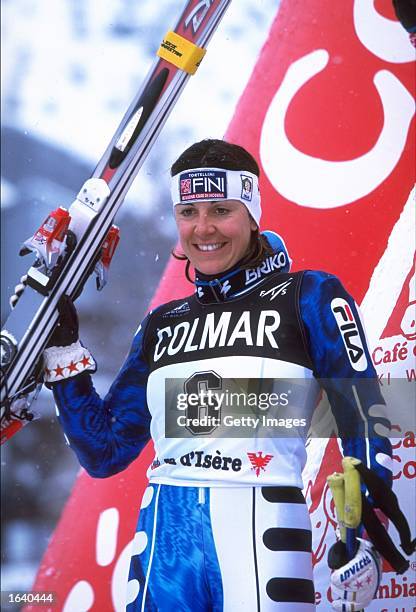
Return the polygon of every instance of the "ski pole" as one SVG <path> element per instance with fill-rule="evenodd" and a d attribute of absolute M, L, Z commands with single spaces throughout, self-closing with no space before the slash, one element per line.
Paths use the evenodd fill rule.
<path fill-rule="evenodd" d="M 345 492 L 344 473 L 335 472 L 326 478 L 331 491 L 334 502 L 337 521 L 339 526 L 341 541 L 346 545 L 346 530 L 344 520 Z"/>
<path fill-rule="evenodd" d="M 352 457 L 345 457 L 342 462 L 344 473 L 345 496 L 344 505 L 344 520 L 346 531 L 346 544 L 348 557 L 351 559 L 355 555 L 357 546 L 356 531 L 361 521 L 362 508 L 360 475 L 355 467 L 360 461 Z"/>
<path fill-rule="evenodd" d="M 333 497 L 338 525 L 340 530 L 340 539 L 345 544 L 348 561 L 354 557 L 357 548 L 356 531 L 361 521 L 362 508 L 360 475 L 355 466 L 359 463 L 359 460 L 351 457 L 347 457 L 342 460 L 343 473 L 336 472 L 326 478 Z"/>
<path fill-rule="evenodd" d="M 355 466 L 361 461 L 352 457 L 344 457 L 342 462 L 344 473 L 345 498 L 344 503 L 344 520 L 346 532 L 346 545 L 348 558 L 352 559 L 356 553 L 357 547 L 356 531 L 361 522 L 362 511 L 361 484 L 360 475 Z M 362 612 L 360 609 L 356 612 Z"/>

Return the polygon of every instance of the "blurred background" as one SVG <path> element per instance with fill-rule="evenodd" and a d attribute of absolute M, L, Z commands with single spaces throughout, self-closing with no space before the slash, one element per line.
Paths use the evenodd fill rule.
<path fill-rule="evenodd" d="M 21 243 L 36 231 L 50 210 L 60 205 L 68 207 L 84 181 L 89 177 L 152 63 L 163 35 L 172 28 L 186 3 L 182 0 L 34 0 L 1 0 L 2 15 L 1 240 L 1 315 L 3 324 L 9 312 L 8 299 L 32 260 L 17 256 Z M 91 280 L 77 302 L 83 343 L 92 350 L 100 367 L 94 379 L 98 391 L 104 395 L 121 365 L 134 333 L 161 278 L 176 237 L 169 196 L 169 167 L 185 147 L 205 137 L 222 138 L 279 6 L 279 0 L 242 0 L 232 3 L 212 41 L 198 73 L 192 77 L 128 195 L 115 221 L 121 230 L 121 242 L 112 264 L 109 283 L 100 294 Z M 1 448 L 1 568 L 2 590 L 30 590 L 41 559 L 79 470 L 78 462 L 64 440 L 57 422 L 50 392 L 43 390 L 34 408 L 41 416 Z"/>

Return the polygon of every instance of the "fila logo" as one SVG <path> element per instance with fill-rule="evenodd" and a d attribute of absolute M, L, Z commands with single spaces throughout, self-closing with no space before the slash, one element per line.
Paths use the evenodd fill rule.
<path fill-rule="evenodd" d="M 358 327 L 350 306 L 347 301 L 342 298 L 334 298 L 331 303 L 331 308 L 342 336 L 349 360 L 353 368 L 357 371 L 361 372 L 367 369 L 367 359 L 364 350 Z"/>
<path fill-rule="evenodd" d="M 291 283 L 293 279 L 293 277 L 286 281 L 274 287 L 267 291 L 264 291 L 264 290 L 260 292 L 260 297 L 263 297 L 270 296 L 269 301 L 272 301 L 276 296 L 281 295 L 285 295 L 287 291 L 287 289 Z"/>

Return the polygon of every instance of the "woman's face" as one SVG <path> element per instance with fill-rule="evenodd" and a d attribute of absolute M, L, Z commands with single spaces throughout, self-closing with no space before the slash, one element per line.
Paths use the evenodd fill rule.
<path fill-rule="evenodd" d="M 191 204 L 176 204 L 175 209 L 175 217 L 182 249 L 194 267 L 201 272 L 208 275 L 221 273 L 235 265 L 238 261 L 242 259 L 248 250 L 252 233 L 257 227 L 255 221 L 251 218 L 245 206 L 237 200 L 225 200 L 220 202 L 216 201 L 202 202 Z"/>

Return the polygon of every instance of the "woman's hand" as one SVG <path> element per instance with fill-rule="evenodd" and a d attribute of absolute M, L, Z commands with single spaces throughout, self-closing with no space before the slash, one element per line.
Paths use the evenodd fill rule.
<path fill-rule="evenodd" d="M 79 327 L 77 311 L 71 298 L 67 295 L 62 295 L 58 303 L 58 307 L 59 317 L 58 322 L 49 340 L 46 348 L 52 347 L 61 347 L 68 346 L 76 342 L 79 337 Z"/>

